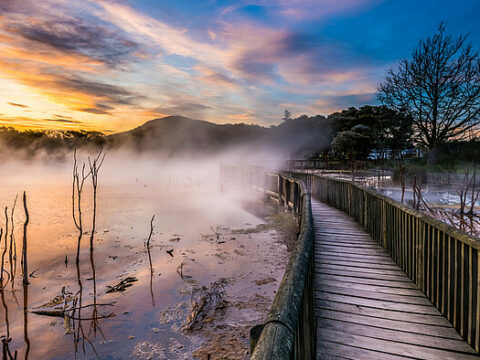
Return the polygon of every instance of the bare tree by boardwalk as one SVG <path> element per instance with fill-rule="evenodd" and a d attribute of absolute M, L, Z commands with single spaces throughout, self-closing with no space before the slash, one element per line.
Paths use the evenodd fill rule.
<path fill-rule="evenodd" d="M 377 95 L 382 104 L 410 114 L 413 118 L 417 141 L 429 149 L 430 154 L 429 161 L 434 161 L 434 151 L 436 147 L 452 139 L 462 139 L 467 137 L 468 133 L 480 123 L 480 58 L 478 50 L 472 48 L 471 44 L 467 43 L 468 35 L 462 35 L 455 37 L 445 32 L 446 24 L 441 23 L 436 34 L 420 42 L 412 54 L 412 58 L 401 60 L 397 70 L 390 69 L 385 79 L 379 86 Z"/>

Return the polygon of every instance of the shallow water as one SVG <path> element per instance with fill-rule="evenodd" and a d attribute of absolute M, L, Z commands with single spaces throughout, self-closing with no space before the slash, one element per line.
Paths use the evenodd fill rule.
<path fill-rule="evenodd" d="M 97 223 L 93 254 L 89 250 L 90 230 L 92 221 L 90 184 L 87 179 L 83 196 L 84 235 L 81 240 L 80 264 L 76 267 L 75 258 L 78 233 L 72 220 L 71 185 L 71 164 L 25 164 L 21 166 L 4 165 L 0 171 L 0 204 L 10 209 L 16 195 L 26 191 L 30 221 L 27 232 L 30 285 L 22 288 L 20 260 L 24 213 L 20 196 L 15 209 L 15 234 L 18 258 L 14 286 L 8 283 L 3 293 L 0 309 L 0 335 L 11 337 L 10 352 L 18 351 L 18 358 L 43 359 L 98 358 L 106 359 L 143 358 L 191 358 L 191 354 L 203 340 L 201 332 L 185 333 L 180 330 L 191 303 L 192 290 L 222 278 L 239 278 L 238 292 L 254 279 L 264 278 L 270 263 L 254 264 L 259 259 L 242 255 L 273 249 L 270 239 L 276 235 L 271 232 L 232 236 L 232 229 L 254 228 L 265 221 L 242 208 L 238 195 L 221 193 L 216 165 L 176 163 L 169 166 L 147 159 L 107 159 L 99 176 Z M 75 315 L 84 320 L 75 321 L 74 334 L 67 334 L 63 318 L 40 315 L 31 312 L 62 293 L 62 286 L 68 292 L 80 295 L 83 309 Z M 129 276 L 139 279 L 124 292 L 106 293 L 107 289 Z M 151 268 L 145 242 L 149 234 L 151 217 L 155 214 L 154 229 L 150 247 Z M 249 315 L 254 322 L 264 314 L 253 311 Z M 179 274 L 179 266 L 183 263 L 182 278 Z"/>

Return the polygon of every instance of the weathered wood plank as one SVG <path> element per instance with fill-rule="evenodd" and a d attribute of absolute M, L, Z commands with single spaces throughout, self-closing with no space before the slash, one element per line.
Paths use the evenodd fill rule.
<path fill-rule="evenodd" d="M 360 273 L 372 273 L 380 275 L 385 275 L 398 277 L 404 280 L 405 276 L 400 269 L 383 269 L 377 268 L 377 269 L 369 267 L 358 267 L 354 266 L 326 263 L 322 261 L 316 264 L 316 268 L 327 269 L 347 271 L 351 272 L 355 274 Z"/>
<path fill-rule="evenodd" d="M 335 342 L 343 344 L 348 344 L 352 346 L 381 352 L 385 352 L 394 355 L 400 355 L 417 359 L 436 360 L 442 359 L 449 360 L 478 360 L 478 356 L 475 354 L 462 353 L 453 351 L 448 351 L 394 341 L 385 340 L 366 336 L 347 333 L 343 331 L 338 331 L 320 327 L 318 330 L 318 337 L 322 340 Z"/>
<path fill-rule="evenodd" d="M 359 324 L 320 317 L 321 320 L 318 324 L 320 333 L 324 329 L 329 329 L 337 331 L 343 331 L 349 334 L 371 337 L 375 339 L 379 339 L 409 344 L 423 346 L 445 350 L 450 350 L 467 353 L 474 354 L 474 351 L 463 339 L 459 340 L 449 339 L 423 334 L 400 331 L 396 329 L 386 329 L 364 324 Z"/>
<path fill-rule="evenodd" d="M 359 284 L 376 285 L 384 287 L 411 289 L 417 290 L 414 284 L 404 281 L 398 282 L 400 281 L 390 281 L 380 280 L 369 278 L 354 277 L 350 277 L 345 275 L 322 273 L 316 270 L 316 279 L 322 282 L 322 279 L 327 279 L 335 281 L 339 281 L 354 282 Z"/>
<path fill-rule="evenodd" d="M 369 298 L 369 299 L 359 297 L 328 293 L 317 289 L 316 293 L 317 299 L 333 301 L 341 303 L 350 304 L 367 307 L 386 310 L 410 313 L 432 315 L 437 316 L 441 316 L 438 310 L 432 306 L 428 306 L 412 304 L 408 304 L 400 302 L 381 300 L 373 299 Z"/>
<path fill-rule="evenodd" d="M 390 319 L 350 313 L 326 309 L 321 309 L 316 313 L 320 318 L 324 318 L 338 320 L 358 324 L 363 324 L 373 326 L 380 328 L 405 331 L 411 333 L 428 335 L 437 337 L 440 339 L 451 339 L 460 341 L 464 341 L 452 326 L 449 327 L 433 325 L 426 323 L 417 323 L 399 320 L 394 320 Z"/>
<path fill-rule="evenodd" d="M 408 289 L 392 287 L 364 284 L 354 282 L 344 281 L 340 282 L 333 280 L 325 279 L 325 278 L 317 282 L 317 287 L 324 286 L 334 286 L 342 288 L 351 289 L 371 291 L 379 293 L 404 295 L 404 296 L 425 298 L 423 294 L 417 289 Z"/>
<path fill-rule="evenodd" d="M 316 303 L 317 313 L 321 309 L 328 309 L 353 314 L 357 314 L 381 318 L 401 321 L 435 325 L 437 326 L 452 327 L 443 317 L 423 314 L 395 311 L 385 309 L 362 306 L 351 304 L 317 299 Z"/>
<path fill-rule="evenodd" d="M 316 256 L 317 264 L 326 264 L 346 266 L 357 268 L 379 269 L 386 270 L 399 270 L 397 265 L 392 264 L 380 264 L 373 262 L 366 262 L 358 261 L 354 262 L 346 260 L 339 258 L 332 258 L 320 256 Z"/>
<path fill-rule="evenodd" d="M 348 277 L 374 279 L 386 281 L 407 282 L 408 284 L 409 280 L 407 277 L 392 275 L 386 275 L 377 273 L 373 273 L 357 271 L 353 272 L 353 271 L 337 269 L 322 267 L 317 267 L 316 272 L 320 274 L 325 274 L 340 275 Z"/>
<path fill-rule="evenodd" d="M 338 359 L 363 360 L 400 360 L 411 359 L 410 357 L 406 357 L 389 354 L 382 352 L 369 350 L 351 346 L 347 344 L 341 344 L 334 342 L 327 341 L 319 339 L 317 342 L 317 359 Z"/>
<path fill-rule="evenodd" d="M 335 294 L 344 295 L 363 298 L 367 299 L 388 301 L 402 303 L 413 304 L 431 307 L 429 300 L 424 297 L 420 297 L 406 296 L 398 294 L 386 294 L 381 292 L 375 291 L 353 289 L 340 286 L 333 286 L 320 283 L 317 289 L 319 291 Z"/>

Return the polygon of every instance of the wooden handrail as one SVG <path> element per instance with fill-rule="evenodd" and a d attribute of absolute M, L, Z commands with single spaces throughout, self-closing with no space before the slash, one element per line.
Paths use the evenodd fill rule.
<path fill-rule="evenodd" d="M 228 179 L 232 182 L 262 191 L 275 196 L 299 218 L 299 234 L 294 248 L 270 310 L 261 328 L 259 339 L 253 339 L 252 360 L 263 360 L 314 359 L 316 339 L 314 292 L 314 258 L 313 254 L 314 234 L 310 195 L 303 181 L 285 175 L 268 173 L 258 168 L 251 168 L 222 165 L 221 170 L 222 181 Z M 258 327 L 252 333 L 258 333 Z"/>

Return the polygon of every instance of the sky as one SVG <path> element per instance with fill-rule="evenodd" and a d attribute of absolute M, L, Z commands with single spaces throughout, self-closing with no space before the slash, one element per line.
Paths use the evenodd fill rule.
<path fill-rule="evenodd" d="M 245 123 L 269 126 L 280 122 L 284 109 L 288 108 L 294 116 L 330 113 L 345 108 L 377 103 L 375 92 L 386 71 L 410 54 L 419 41 L 434 33 L 441 21 L 447 22 L 447 31 L 453 34 L 470 33 L 469 41 L 477 48 L 480 44 L 480 0 L 468 0 L 247 0 L 0 0 L 0 125 L 36 129 L 83 129 L 112 133 L 128 130 L 152 119 L 169 115 L 180 115 L 220 123 Z"/>

